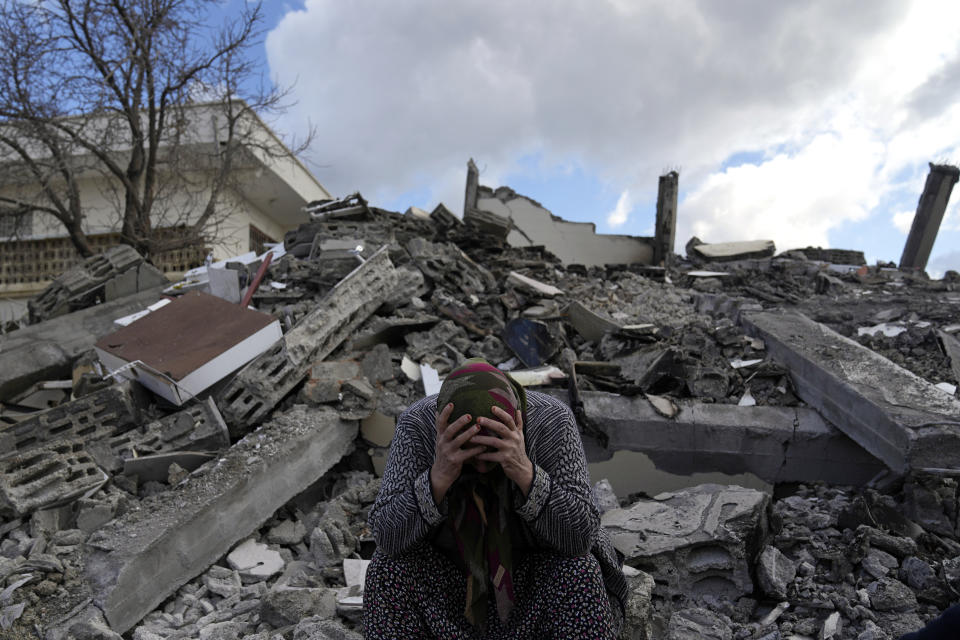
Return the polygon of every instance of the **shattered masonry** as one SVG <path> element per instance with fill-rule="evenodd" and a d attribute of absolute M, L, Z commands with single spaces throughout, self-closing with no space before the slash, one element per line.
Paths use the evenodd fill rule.
<path fill-rule="evenodd" d="M 135 384 L 98 377 L 88 350 L 116 328 L 112 321 L 156 303 L 161 289 L 140 291 L 144 262 L 123 249 L 67 272 L 36 306 L 36 323 L 0 337 L 0 589 L 9 588 L 15 609 L 0 608 L 21 635 L 42 627 L 46 637 L 218 638 L 359 638 L 364 563 L 375 549 L 366 522 L 398 414 L 463 358 L 479 356 L 513 371 L 518 380 L 567 401 L 577 417 L 589 461 L 611 461 L 630 451 L 642 451 L 658 469 L 682 475 L 708 471 L 754 474 L 760 488 L 699 483 L 650 497 L 643 480 L 625 489 L 600 480 L 593 491 L 604 524 L 624 556 L 630 589 L 624 638 L 886 638 L 914 630 L 955 601 L 960 589 L 960 496 L 957 492 L 960 275 L 931 280 L 916 270 L 866 265 L 861 251 L 812 247 L 779 253 L 769 240 L 711 244 L 691 238 L 686 256 L 674 255 L 677 174 L 661 177 L 655 238 L 608 237 L 556 218 L 536 202 L 505 187 L 487 188 L 469 163 L 463 222 L 443 207 L 401 215 L 371 206 L 358 194 L 309 206 L 314 220 L 289 233 L 252 300 L 283 327 L 283 338 L 200 398 L 175 409 Z M 235 264 L 225 281 L 249 282 L 261 263 Z M 181 283 L 177 293 L 220 286 L 203 279 Z"/>

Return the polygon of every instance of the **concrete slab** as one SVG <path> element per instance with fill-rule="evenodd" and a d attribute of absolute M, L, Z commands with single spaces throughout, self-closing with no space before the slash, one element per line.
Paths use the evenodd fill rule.
<path fill-rule="evenodd" d="M 383 247 L 345 278 L 319 302 L 316 308 L 306 316 L 273 347 L 246 366 L 216 395 L 217 403 L 227 422 L 233 436 L 241 435 L 260 422 L 307 374 L 312 364 L 325 358 L 363 323 L 388 297 L 396 282 L 396 272 L 389 258 L 387 247 Z"/>
<path fill-rule="evenodd" d="M 960 468 L 960 401 L 945 394 L 932 384 L 865 347 L 799 314 L 752 313 L 742 315 L 741 322 L 749 334 L 763 339 L 771 356 L 789 368 L 797 392 L 802 399 L 873 455 L 885 462 L 895 472 L 904 473 L 910 468 Z"/>
<path fill-rule="evenodd" d="M 775 243 L 771 240 L 762 240 L 716 243 L 704 243 L 691 240 L 687 245 L 687 255 L 713 261 L 725 261 L 772 256 L 775 252 Z"/>
<path fill-rule="evenodd" d="M 770 497 L 762 492 L 741 487 L 706 484 L 676 492 L 661 494 L 650 500 L 642 500 L 625 509 L 613 509 L 602 515 L 601 522 L 608 532 L 614 545 L 625 557 L 624 563 L 653 575 L 656 582 L 655 592 L 667 598 L 678 596 L 695 597 L 700 594 L 723 595 L 733 600 L 754 590 L 749 566 L 761 546 L 767 529 L 766 512 Z"/>
<path fill-rule="evenodd" d="M 73 361 L 92 347 L 98 339 L 114 330 L 113 322 L 115 318 L 144 310 L 162 296 L 162 287 L 157 287 L 131 296 L 64 315 L 0 336 L 0 400 L 8 399 L 38 381 L 69 378 Z"/>
<path fill-rule="evenodd" d="M 85 573 L 95 600 L 116 632 L 124 633 L 184 584 L 201 573 L 239 541 L 251 535 L 274 511 L 318 479 L 349 450 L 357 434 L 357 423 L 343 421 L 334 410 L 299 405 L 268 422 L 233 446 L 223 457 L 200 468 L 175 489 L 141 501 L 133 509 L 93 534 L 85 546 Z"/>
<path fill-rule="evenodd" d="M 606 449 L 609 455 L 618 450 L 640 451 L 648 455 L 660 470 L 684 475 L 696 472 L 715 471 L 731 474 L 750 472 L 768 482 L 812 482 L 818 480 L 838 484 L 864 485 L 883 469 L 884 465 L 836 428 L 824 421 L 816 411 L 806 408 L 758 406 L 748 407 L 675 400 L 680 410 L 674 419 L 663 417 L 644 396 L 630 397 L 595 391 L 582 391 L 581 396 L 586 417 L 593 426 L 606 434 L 609 439 Z M 596 454 L 592 454 L 593 461 L 601 461 Z"/>

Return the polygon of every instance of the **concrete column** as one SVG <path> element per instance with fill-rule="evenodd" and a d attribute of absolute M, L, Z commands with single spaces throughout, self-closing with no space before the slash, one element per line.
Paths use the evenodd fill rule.
<path fill-rule="evenodd" d="M 465 189 L 465 198 L 463 212 L 464 216 L 469 211 L 477 208 L 479 180 L 479 171 L 472 158 L 468 161 L 466 182 Z"/>
<path fill-rule="evenodd" d="M 925 269 L 949 200 L 953 186 L 960 178 L 960 169 L 950 165 L 937 165 L 930 163 L 930 169 L 902 255 L 899 265 L 900 270 L 916 270 L 921 271 Z"/>
<path fill-rule="evenodd" d="M 665 263 L 674 246 L 676 231 L 676 221 L 678 190 L 678 174 L 675 170 L 659 177 L 658 195 L 656 209 L 654 255 L 653 265 Z"/>

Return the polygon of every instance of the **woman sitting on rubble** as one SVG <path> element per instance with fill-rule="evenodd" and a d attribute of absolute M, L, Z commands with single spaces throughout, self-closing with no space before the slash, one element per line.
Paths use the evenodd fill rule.
<path fill-rule="evenodd" d="M 614 638 L 620 631 L 627 588 L 615 550 L 599 522 L 599 511 L 593 502 L 582 444 L 571 412 L 562 402 L 542 393 L 528 393 L 508 375 L 477 358 L 448 374 L 437 396 L 429 396 L 415 403 L 400 417 L 377 499 L 368 516 L 378 547 L 366 575 L 363 624 L 366 638 Z"/>

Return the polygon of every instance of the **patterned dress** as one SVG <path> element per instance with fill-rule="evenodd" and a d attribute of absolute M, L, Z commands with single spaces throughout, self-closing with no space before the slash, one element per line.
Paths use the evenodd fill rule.
<path fill-rule="evenodd" d="M 378 547 L 367 573 L 364 602 L 364 629 L 366 638 L 564 638 L 615 638 L 622 623 L 627 587 L 616 552 L 600 523 L 599 511 L 593 501 L 583 448 L 572 413 L 564 403 L 543 393 L 529 392 L 523 430 L 527 454 L 534 465 L 534 479 L 527 497 L 514 487 L 513 504 L 522 535 L 515 571 L 516 604 L 505 625 L 499 621 L 494 604 L 488 607 L 487 628 L 483 636 L 465 619 L 466 575 L 451 554 L 444 524 L 448 509 L 446 497 L 438 507 L 433 500 L 429 477 L 435 450 L 436 396 L 429 396 L 412 405 L 399 419 L 379 494 L 368 516 Z"/>

